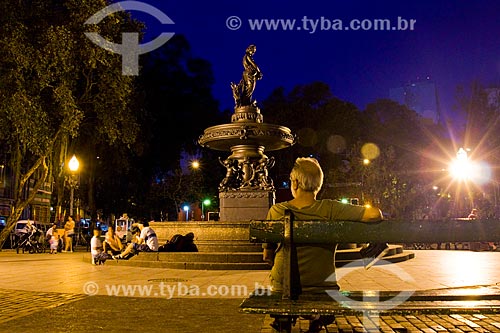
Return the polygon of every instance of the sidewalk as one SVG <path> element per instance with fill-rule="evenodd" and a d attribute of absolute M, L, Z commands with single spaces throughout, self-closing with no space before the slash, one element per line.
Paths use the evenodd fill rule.
<path fill-rule="evenodd" d="M 55 332 L 93 332 L 97 331 L 120 332 L 265 332 L 262 328 L 268 325 L 266 316 L 240 313 L 238 307 L 242 300 L 257 286 L 267 286 L 269 271 L 201 271 L 147 268 L 112 265 L 95 266 L 82 260 L 84 252 L 49 254 L 18 254 L 4 249 L 0 254 L 0 270 L 2 274 L 0 281 L 0 332 L 37 332 L 48 330 Z M 343 290 L 420 290 L 465 287 L 484 285 L 500 286 L 500 252 L 488 252 L 416 250 L 414 259 L 396 264 L 374 266 L 368 271 L 358 267 L 344 267 L 337 270 L 337 277 Z"/>

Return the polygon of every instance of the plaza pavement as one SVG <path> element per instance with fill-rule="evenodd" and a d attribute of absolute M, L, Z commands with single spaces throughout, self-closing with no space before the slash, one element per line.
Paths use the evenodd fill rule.
<path fill-rule="evenodd" d="M 95 266 L 82 260 L 83 252 L 51 254 L 17 254 L 13 251 L 3 250 L 0 254 L 0 332 L 164 332 L 228 332 L 257 333 L 269 332 L 269 316 L 240 313 L 239 304 L 257 286 L 267 286 L 269 282 L 269 270 L 251 271 L 204 271 L 133 267 L 122 265 L 107 265 Z M 430 250 L 414 250 L 415 258 L 401 263 L 375 266 L 368 271 L 361 267 L 344 267 L 337 270 L 340 286 L 345 290 L 420 290 L 482 286 L 500 287 L 500 252 L 485 252 Z M 298 325 L 297 331 L 306 331 L 305 325 Z"/>

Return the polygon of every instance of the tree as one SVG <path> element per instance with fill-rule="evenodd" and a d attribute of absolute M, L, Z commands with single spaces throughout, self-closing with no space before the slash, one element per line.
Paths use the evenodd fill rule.
<path fill-rule="evenodd" d="M 170 41 L 156 51 L 144 55 L 138 87 L 142 93 L 144 115 L 143 124 L 145 131 L 143 150 L 139 160 L 134 161 L 135 172 L 141 175 L 142 182 L 136 193 L 144 200 L 137 204 L 148 211 L 140 213 L 160 217 L 160 212 L 167 211 L 169 217 L 175 216 L 182 202 L 192 202 L 206 196 L 213 196 L 217 191 L 218 182 L 222 179 L 224 170 L 215 168 L 219 165 L 214 152 L 200 147 L 196 142 L 206 127 L 229 121 L 218 111 L 218 102 L 214 99 L 211 91 L 214 80 L 210 64 L 205 60 L 193 56 L 190 51 L 190 45 L 183 35 L 175 35 Z M 190 174 L 183 173 L 187 165 L 184 155 L 198 156 L 205 167 Z M 208 165 L 212 165 L 212 174 L 208 176 Z"/>
<path fill-rule="evenodd" d="M 457 107 L 461 112 L 465 114 L 466 120 L 463 142 L 464 147 L 475 147 L 477 155 L 484 156 L 489 156 L 494 155 L 498 156 L 498 148 L 500 145 L 500 140 L 497 134 L 500 127 L 500 118 L 498 102 L 496 104 L 488 100 L 488 90 L 479 82 L 475 81 L 470 84 L 469 90 L 462 86 L 457 87 Z M 499 91 L 496 89 L 491 89 L 492 92 Z"/>
<path fill-rule="evenodd" d="M 293 88 L 290 93 L 286 94 L 283 88 L 277 88 L 263 103 L 262 112 L 264 116 L 264 121 L 289 127 L 297 137 L 297 143 L 291 148 L 269 153 L 276 157 L 276 166 L 269 171 L 275 179 L 280 183 L 288 180 L 290 169 L 295 159 L 300 156 L 307 156 L 312 155 L 319 159 L 326 174 L 340 165 L 347 148 L 358 141 L 362 137 L 361 125 L 361 112 L 351 103 L 335 98 L 328 85 L 322 82 L 314 82 L 306 85 L 299 85 Z"/>
<path fill-rule="evenodd" d="M 430 162 L 426 153 L 428 147 L 436 141 L 430 133 L 421 117 L 414 111 L 409 109 L 405 106 L 390 100 L 381 99 L 369 104 L 365 110 L 366 118 L 365 130 L 367 134 L 367 140 L 376 144 L 380 150 L 380 155 L 373 161 L 372 172 L 366 179 L 366 184 L 374 202 L 379 205 L 393 217 L 408 218 L 414 218 L 415 212 L 422 209 L 428 202 L 425 195 L 425 190 L 432 181 L 429 177 L 433 175 L 427 170 Z"/>
<path fill-rule="evenodd" d="M 455 148 L 461 147 L 470 149 L 470 159 L 485 162 L 492 166 L 491 171 L 491 179 L 480 184 L 475 184 L 468 187 L 468 197 L 472 199 L 474 206 L 482 211 L 482 216 L 493 216 L 499 213 L 495 198 L 499 195 L 498 181 L 500 174 L 497 167 L 500 163 L 499 152 L 500 154 L 500 140 L 498 134 L 500 130 L 500 110 L 499 97 L 500 95 L 498 86 L 487 88 L 479 81 L 472 81 L 468 87 L 460 86 L 457 89 L 457 111 L 461 111 L 466 116 L 465 128 L 460 141 Z M 466 215 L 467 211 L 462 212 Z M 467 207 L 468 210 L 473 207 Z"/>
<path fill-rule="evenodd" d="M 51 173 L 56 176 L 56 183 L 63 181 L 61 168 L 66 159 L 66 145 L 80 134 L 82 124 L 89 123 L 99 124 L 92 131 L 111 144 L 121 142 L 132 144 L 138 129 L 135 118 L 130 108 L 130 99 L 133 89 L 133 78 L 121 75 L 121 59 L 90 42 L 84 35 L 84 23 L 89 17 L 108 4 L 105 0 L 82 1 L 76 0 L 61 0 L 15 1 L 0 2 L 0 9 L 3 13 L 0 22 L 2 33 L 0 41 L 0 97 L 2 101 L 0 108 L 0 127 L 3 133 L 2 146 L 7 150 L 14 181 L 14 201 L 7 224 L 0 235 L 0 245 L 4 242 L 23 210 L 33 199 L 37 191 Z M 96 28 L 104 37 L 117 39 L 123 26 L 139 28 L 128 15 L 117 13 L 110 16 Z M 28 181 L 33 178 L 37 181 L 31 191 L 27 190 Z"/>

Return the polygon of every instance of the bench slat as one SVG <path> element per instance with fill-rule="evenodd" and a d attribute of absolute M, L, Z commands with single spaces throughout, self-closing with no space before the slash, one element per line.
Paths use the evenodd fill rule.
<path fill-rule="evenodd" d="M 417 291 L 411 294 L 405 294 L 395 291 L 378 292 L 375 296 L 372 291 L 368 292 L 331 291 L 332 295 L 325 294 L 302 294 L 298 300 L 282 299 L 281 294 L 272 294 L 265 290 L 259 290 L 243 301 L 240 306 L 241 311 L 245 313 L 295 316 L 315 314 L 357 314 L 365 312 L 392 313 L 424 313 L 428 311 L 434 313 L 478 312 L 485 313 L 500 313 L 500 295 L 496 288 L 464 289 Z"/>
<path fill-rule="evenodd" d="M 305 243 L 311 244 L 318 243 L 358 243 L 379 242 L 402 243 L 425 243 L 448 242 L 479 242 L 498 241 L 500 237 L 500 220 L 464 220 L 437 220 L 415 221 L 392 220 L 370 223 L 347 221 L 294 221 L 293 228 L 293 239 L 296 244 Z M 251 242 L 282 242 L 284 235 L 284 228 L 283 221 L 251 221 L 249 233 Z"/>

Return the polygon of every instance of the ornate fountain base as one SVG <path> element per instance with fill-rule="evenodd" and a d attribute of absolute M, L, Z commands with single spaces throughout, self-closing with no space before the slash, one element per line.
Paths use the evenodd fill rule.
<path fill-rule="evenodd" d="M 264 220 L 270 207 L 275 203 L 275 191 L 253 190 L 236 190 L 234 191 L 225 191 L 219 193 L 220 209 L 220 221 L 239 221 Z"/>

